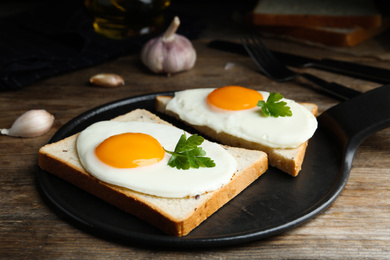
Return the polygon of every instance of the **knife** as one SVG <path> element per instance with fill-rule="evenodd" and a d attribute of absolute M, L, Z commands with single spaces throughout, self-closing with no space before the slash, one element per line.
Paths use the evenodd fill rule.
<path fill-rule="evenodd" d="M 316 59 L 299 56 L 276 51 L 272 51 L 276 57 L 282 61 L 286 64 L 290 66 L 297 67 L 309 67 L 328 71 L 349 76 L 367 80 L 385 84 L 386 83 L 390 83 L 390 70 L 375 67 L 348 62 L 335 60 L 331 59 Z M 208 45 L 209 47 L 220 50 L 246 55 L 248 55 L 246 51 L 243 46 L 239 43 L 232 42 L 223 40 L 212 40 Z"/>

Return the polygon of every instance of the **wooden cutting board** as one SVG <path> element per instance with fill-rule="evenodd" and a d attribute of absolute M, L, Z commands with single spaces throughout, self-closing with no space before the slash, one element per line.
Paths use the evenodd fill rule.
<path fill-rule="evenodd" d="M 264 31 L 284 35 L 298 39 L 319 43 L 332 46 L 353 46 L 370 38 L 384 31 L 387 27 L 387 23 L 383 20 L 382 16 L 374 4 L 372 0 L 355 0 L 357 1 L 345 0 L 341 1 L 335 0 L 297 0 L 293 1 L 285 0 L 260 0 L 251 13 L 248 20 L 250 24 L 255 26 Z"/>

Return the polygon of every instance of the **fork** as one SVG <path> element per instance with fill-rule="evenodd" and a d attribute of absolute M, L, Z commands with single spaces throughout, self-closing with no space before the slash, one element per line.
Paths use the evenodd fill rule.
<path fill-rule="evenodd" d="M 322 90 L 342 100 L 347 100 L 358 95 L 363 93 L 333 82 L 328 82 L 313 75 L 305 73 L 300 73 L 293 71 L 288 68 L 278 60 L 264 44 L 261 40 L 259 36 L 255 35 L 248 35 L 241 38 L 241 42 L 244 47 L 248 53 L 250 55 L 261 70 L 266 76 L 278 82 L 283 82 L 292 80 L 298 77 L 302 77 L 321 89 Z"/>

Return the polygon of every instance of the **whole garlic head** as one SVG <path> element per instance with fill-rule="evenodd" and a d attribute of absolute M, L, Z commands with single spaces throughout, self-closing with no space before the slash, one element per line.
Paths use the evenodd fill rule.
<path fill-rule="evenodd" d="M 170 74 L 192 69 L 195 64 L 196 58 L 196 52 L 191 42 L 185 37 L 175 33 L 180 24 L 179 18 L 175 17 L 168 29 L 162 36 L 149 40 L 143 47 L 141 53 L 141 60 L 150 70 L 156 73 L 165 73 Z"/>

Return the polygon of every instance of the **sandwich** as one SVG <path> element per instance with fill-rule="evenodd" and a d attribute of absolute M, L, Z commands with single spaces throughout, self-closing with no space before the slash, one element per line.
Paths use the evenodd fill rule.
<path fill-rule="evenodd" d="M 292 100 L 284 98 L 278 93 L 271 93 L 246 88 L 239 86 L 228 86 L 216 89 L 210 88 L 193 89 L 176 92 L 174 96 L 156 96 L 156 111 L 171 116 L 188 124 L 210 140 L 216 141 L 224 145 L 262 151 L 268 155 L 269 164 L 295 177 L 301 170 L 307 146 L 317 127 L 317 120 L 318 106 L 312 103 L 298 103 Z"/>
<path fill-rule="evenodd" d="M 220 145 L 209 141 L 198 135 L 185 132 L 144 109 L 138 109 L 107 121 L 96 122 L 82 131 L 57 142 L 48 144 L 40 148 L 38 158 L 40 168 L 56 176 L 143 220 L 161 230 L 168 235 L 177 236 L 185 236 L 266 172 L 268 165 L 267 155 L 263 152 Z"/>

